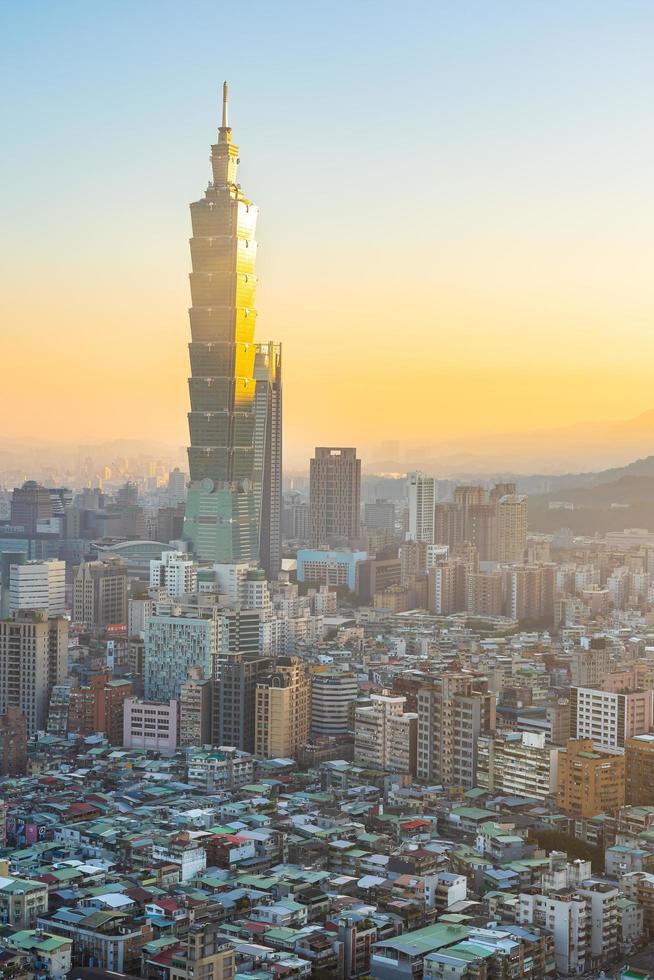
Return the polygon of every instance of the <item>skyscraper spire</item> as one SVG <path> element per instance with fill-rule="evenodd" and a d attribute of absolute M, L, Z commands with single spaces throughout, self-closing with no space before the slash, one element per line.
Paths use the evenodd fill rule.
<path fill-rule="evenodd" d="M 223 83 L 223 91 L 222 114 L 222 124 L 221 128 L 224 129 L 230 128 L 228 126 L 228 84 L 226 80 Z"/>

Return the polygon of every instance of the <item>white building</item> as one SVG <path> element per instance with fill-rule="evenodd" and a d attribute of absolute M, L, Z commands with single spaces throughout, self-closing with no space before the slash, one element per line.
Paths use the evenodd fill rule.
<path fill-rule="evenodd" d="M 150 560 L 150 587 L 163 590 L 168 596 L 175 598 L 195 592 L 197 588 L 197 565 L 189 556 L 181 552 L 171 550 L 163 552 L 160 560 Z"/>
<path fill-rule="evenodd" d="M 558 973 L 563 975 L 583 973 L 587 968 L 590 955 L 589 935 L 591 930 L 589 905 L 585 898 L 573 892 L 564 895 L 554 896 L 539 894 L 519 894 L 518 924 L 532 924 L 546 929 L 553 934 L 554 940 L 556 966 Z"/>
<path fill-rule="evenodd" d="M 370 706 L 362 706 L 355 709 L 355 746 L 354 757 L 357 764 L 373 769 L 400 772 L 410 772 L 414 764 L 417 728 L 417 715 L 413 713 L 404 713 L 405 696 L 380 695 L 372 694 Z"/>
<path fill-rule="evenodd" d="M 214 677 L 214 663 L 221 646 L 221 618 L 213 613 L 213 608 L 200 611 L 177 606 L 168 607 L 163 603 L 156 607 L 155 614 L 148 619 L 145 630 L 144 657 L 145 697 L 152 700 L 166 701 L 179 696 L 181 684 L 187 680 L 189 668 L 201 667 L 205 678 Z"/>
<path fill-rule="evenodd" d="M 409 504 L 409 527 L 406 539 L 434 544 L 434 524 L 435 506 L 437 498 L 436 483 L 435 479 L 419 471 L 408 474 L 407 484 Z"/>
<path fill-rule="evenodd" d="M 21 609 L 36 609 L 45 610 L 49 616 L 63 616 L 65 612 L 65 562 L 56 559 L 28 561 L 22 564 L 10 564 L 9 581 L 9 608 L 12 613 Z"/>
<path fill-rule="evenodd" d="M 357 697 L 358 687 L 356 673 L 349 671 L 328 670 L 312 673 L 312 698 L 311 705 L 312 719 L 311 730 L 312 736 L 335 736 L 345 734 L 352 728 L 352 709 Z"/>
<path fill-rule="evenodd" d="M 177 745 L 178 721 L 178 703 L 175 699 L 163 704 L 134 698 L 127 698 L 124 705 L 123 747 L 129 749 L 147 749 L 167 753 L 175 753 Z"/>

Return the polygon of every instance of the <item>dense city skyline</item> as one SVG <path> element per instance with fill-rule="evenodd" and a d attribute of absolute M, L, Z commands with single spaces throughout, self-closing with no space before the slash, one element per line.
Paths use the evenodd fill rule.
<path fill-rule="evenodd" d="M 4 130 L 13 134 L 3 164 L 5 241 L 3 297 L 7 355 L 14 367 L 0 393 L 2 412 L 11 412 L 18 436 L 80 439 L 148 436 L 184 445 L 185 370 L 177 355 L 186 330 L 186 203 L 205 176 L 198 148 L 216 119 L 222 76 L 231 78 L 247 183 L 262 208 L 259 310 L 266 334 L 284 342 L 287 401 L 286 440 L 289 460 L 307 459 L 313 444 L 369 444 L 410 431 L 418 442 L 440 436 L 550 428 L 578 421 L 628 418 L 653 407 L 647 366 L 654 350 L 648 327 L 654 306 L 649 270 L 652 148 L 647 98 L 653 72 L 647 43 L 653 16 L 650 5 L 544 7 L 414 4 L 400 15 L 390 3 L 330 8 L 253 5 L 254 31 L 242 48 L 221 34 L 221 7 L 197 2 L 192 15 L 174 3 L 115 6 L 43 3 L 35 20 L 27 8 L 8 4 L 1 13 L 7 50 L 3 72 L 14 97 L 3 106 Z M 27 369 L 38 379 L 37 394 L 20 386 Z M 106 411 L 120 377 L 121 397 Z"/>

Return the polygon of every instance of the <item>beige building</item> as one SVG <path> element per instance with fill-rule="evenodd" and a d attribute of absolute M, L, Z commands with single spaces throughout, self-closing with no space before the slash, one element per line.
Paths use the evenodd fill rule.
<path fill-rule="evenodd" d="M 556 793 L 558 749 L 546 743 L 544 732 L 499 732 L 492 736 L 480 736 L 478 740 L 477 785 L 482 788 L 514 796 L 521 796 L 544 801 Z"/>
<path fill-rule="evenodd" d="M 406 697 L 387 694 L 373 694 L 370 699 L 371 705 L 356 707 L 355 712 L 355 746 L 354 757 L 357 764 L 371 769 L 380 770 L 415 773 L 417 729 L 417 714 L 404 712 Z"/>
<path fill-rule="evenodd" d="M 509 493 L 502 496 L 497 503 L 497 546 L 496 561 L 509 563 L 522 561 L 526 550 L 527 540 L 527 496 L 522 494 Z"/>
<path fill-rule="evenodd" d="M 171 960 L 170 980 L 190 980 L 190 978 L 206 978 L 206 980 L 232 980 L 235 974 L 235 953 L 232 945 L 221 941 L 218 935 L 219 931 L 218 925 L 211 923 L 197 923 L 190 926 L 181 949 L 176 949 Z"/>
<path fill-rule="evenodd" d="M 477 774 L 478 740 L 481 735 L 490 733 L 495 727 L 495 696 L 489 692 L 486 680 L 467 673 L 452 671 L 433 677 L 418 692 L 417 778 L 452 786 L 471 788 L 476 785 Z"/>
<path fill-rule="evenodd" d="M 566 749 L 559 751 L 557 786 L 557 805 L 565 814 L 576 817 L 589 818 L 625 804 L 625 756 L 606 752 L 595 751 L 591 739 L 569 739 Z"/>
<path fill-rule="evenodd" d="M 203 668 L 191 667 L 188 678 L 180 687 L 179 707 L 180 711 L 179 726 L 179 747 L 196 747 L 211 744 L 212 738 L 212 680 L 204 678 Z"/>
<path fill-rule="evenodd" d="M 127 567 L 119 558 L 107 558 L 100 561 L 84 562 L 75 569 L 73 600 L 73 622 L 84 623 L 88 626 L 104 626 L 114 624 L 127 624 L 128 618 L 127 591 Z"/>
<path fill-rule="evenodd" d="M 310 677 L 303 663 L 297 657 L 278 657 L 272 672 L 257 682 L 255 700 L 255 755 L 270 758 L 294 758 L 309 739 L 311 720 L 311 694 Z"/>
<path fill-rule="evenodd" d="M 67 669 L 68 622 L 63 618 L 49 618 L 45 612 L 30 610 L 19 610 L 13 619 L 0 621 L 0 714 L 5 714 L 10 707 L 18 708 L 25 714 L 29 734 L 46 729 L 48 706 L 53 686 L 65 683 Z"/>

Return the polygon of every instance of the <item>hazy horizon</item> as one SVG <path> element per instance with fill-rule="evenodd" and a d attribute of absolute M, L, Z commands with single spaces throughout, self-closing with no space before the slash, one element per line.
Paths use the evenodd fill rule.
<path fill-rule="evenodd" d="M 208 153 L 217 131 L 221 80 L 230 79 L 233 135 L 241 150 L 241 186 L 261 208 L 257 338 L 284 344 L 284 432 L 287 461 L 294 466 L 315 444 L 354 445 L 362 449 L 390 439 L 427 446 L 482 443 L 486 436 L 632 418 L 652 407 L 649 363 L 654 355 L 654 288 L 650 268 L 654 199 L 649 99 L 654 73 L 649 48 L 654 8 L 637 2 L 624 9 L 581 2 L 573 7 L 412 4 L 401 13 L 393 4 L 336 5 L 329 12 L 301 5 L 252 4 L 247 40 L 236 41 L 215 4 L 65 5 L 43 2 L 36 19 L 29 7 L 6 6 L 0 15 L 6 41 L 4 131 L 12 134 L 2 165 L 4 225 L 2 303 L 6 362 L 0 405 L 15 437 L 84 441 L 133 436 L 187 445 L 189 202 L 200 198 L 209 177 Z"/>

